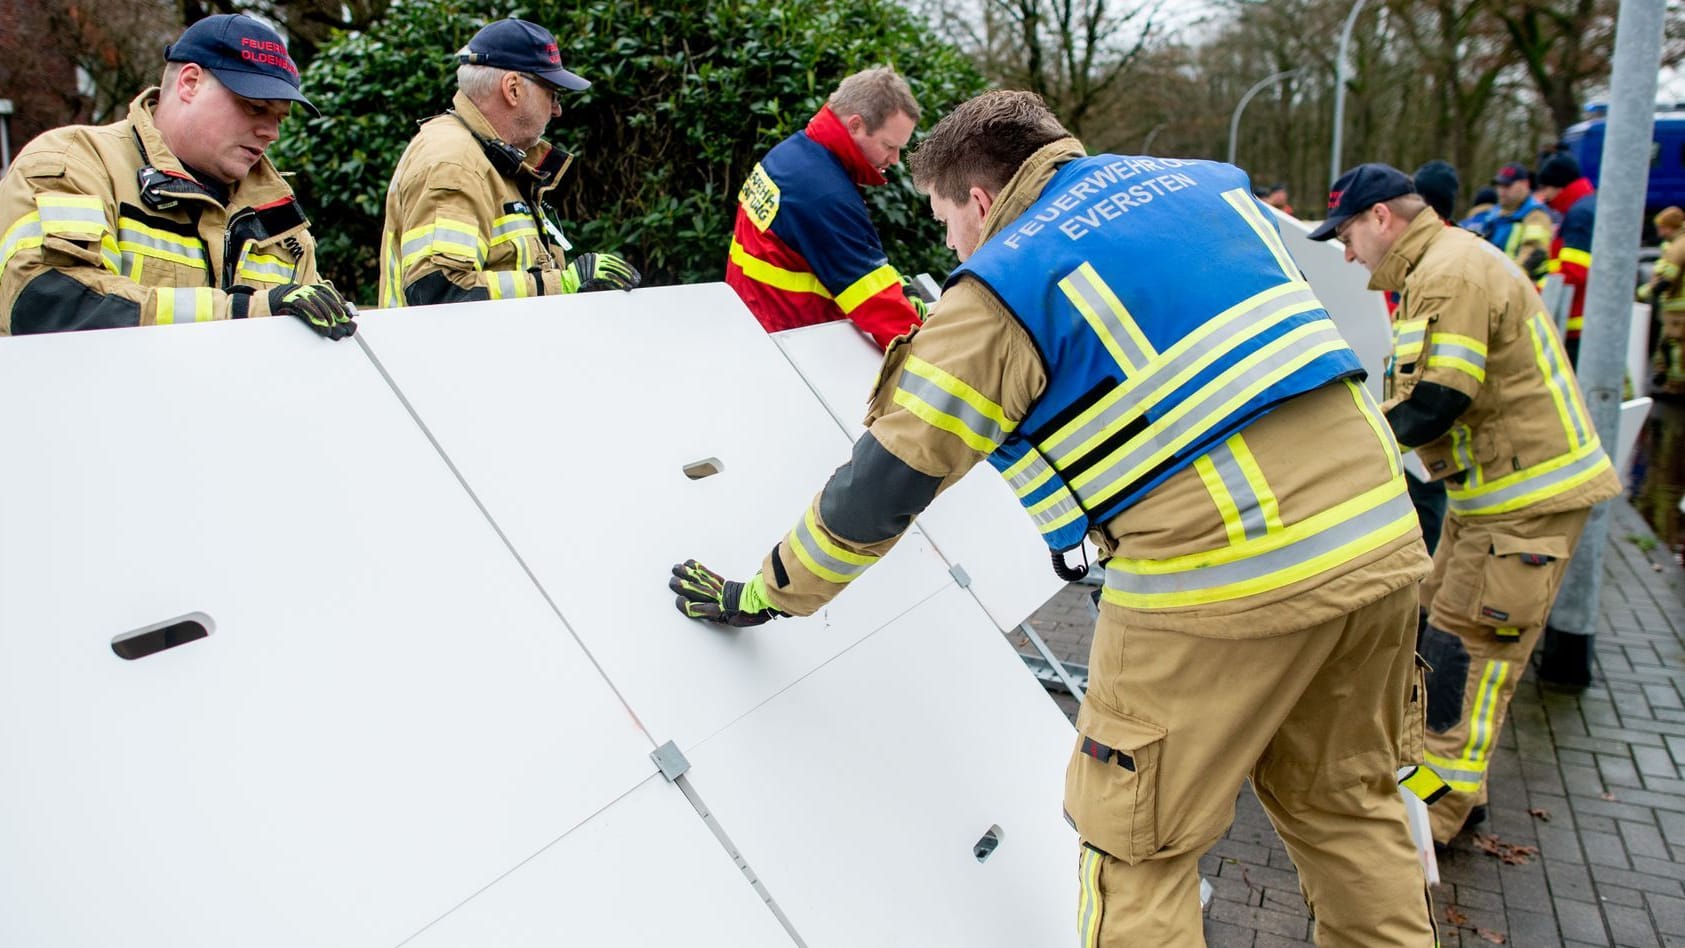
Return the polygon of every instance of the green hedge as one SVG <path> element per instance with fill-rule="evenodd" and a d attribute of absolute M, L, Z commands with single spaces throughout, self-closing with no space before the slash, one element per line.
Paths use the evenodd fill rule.
<path fill-rule="evenodd" d="M 651 285 L 721 279 L 738 188 L 760 154 L 805 123 L 840 78 L 861 68 L 890 63 L 905 73 L 925 111 L 923 129 L 985 84 L 961 52 L 935 40 L 917 18 L 893 3 L 876 0 L 810 0 L 682 5 L 601 2 L 504 8 L 487 2 L 429 3 L 399 0 L 375 28 L 332 41 L 304 72 L 304 89 L 325 114 L 315 119 L 296 109 L 273 153 L 311 210 L 325 272 L 355 300 L 376 298 L 380 234 L 388 176 L 420 120 L 443 111 L 455 87 L 451 54 L 488 20 L 511 14 L 546 25 L 557 35 L 567 66 L 594 82 L 587 92 L 565 94 L 563 115 L 550 126 L 550 139 L 579 156 L 553 199 L 571 241 L 580 249 L 616 250 L 640 268 Z M 868 189 L 868 200 L 893 264 L 904 271 L 944 273 L 955 263 L 904 170 L 897 169 L 887 187 Z"/>

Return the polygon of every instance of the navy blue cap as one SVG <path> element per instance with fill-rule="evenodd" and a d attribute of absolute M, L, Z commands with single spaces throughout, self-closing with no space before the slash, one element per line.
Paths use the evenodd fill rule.
<path fill-rule="evenodd" d="M 1500 168 L 1492 180 L 1493 185 L 1508 185 L 1518 181 L 1532 181 L 1532 175 L 1530 171 L 1525 165 L 1518 163 L 1509 163 Z"/>
<path fill-rule="evenodd" d="M 1565 187 L 1581 177 L 1582 173 L 1579 163 L 1570 153 L 1558 151 L 1548 156 L 1541 163 L 1536 179 L 1536 184 L 1542 187 Z"/>
<path fill-rule="evenodd" d="M 457 63 L 484 65 L 527 74 L 556 88 L 580 92 L 590 87 L 591 83 L 564 68 L 555 38 L 549 31 L 536 24 L 511 17 L 493 22 L 482 28 L 456 56 Z"/>
<path fill-rule="evenodd" d="M 1328 201 L 1329 217 L 1310 233 L 1309 240 L 1324 241 L 1333 237 L 1338 226 L 1348 219 L 1364 212 L 1374 205 L 1403 195 L 1415 193 L 1416 189 L 1410 177 L 1394 167 L 1381 163 L 1365 163 L 1347 171 L 1336 180 L 1330 191 Z"/>
<path fill-rule="evenodd" d="M 296 101 L 318 116 L 320 111 L 300 92 L 299 72 L 280 35 L 264 23 L 244 14 L 219 14 L 198 20 L 187 28 L 175 43 L 164 48 L 166 62 L 195 63 L 210 71 L 220 83 L 236 94 L 251 99 Z"/>

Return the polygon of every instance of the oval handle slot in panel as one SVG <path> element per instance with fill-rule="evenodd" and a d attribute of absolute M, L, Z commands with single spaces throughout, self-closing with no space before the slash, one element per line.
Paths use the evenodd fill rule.
<path fill-rule="evenodd" d="M 697 480 L 720 473 L 723 469 L 723 463 L 717 458 L 706 458 L 683 466 L 683 472 L 688 479 Z"/>
<path fill-rule="evenodd" d="M 126 660 L 137 660 L 194 641 L 208 637 L 215 629 L 214 621 L 207 614 L 195 612 L 116 636 L 111 643 L 112 652 Z"/>
<path fill-rule="evenodd" d="M 973 846 L 973 854 L 979 863 L 986 861 L 989 857 L 998 847 L 1004 838 L 1004 833 L 997 824 L 991 826 Z"/>

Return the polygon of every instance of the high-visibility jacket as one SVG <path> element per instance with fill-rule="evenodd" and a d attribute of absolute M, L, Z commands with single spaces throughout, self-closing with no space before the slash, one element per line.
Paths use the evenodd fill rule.
<path fill-rule="evenodd" d="M 1223 436 L 1206 451 L 1089 532 L 1107 558 L 1106 614 L 1125 617 L 1128 624 L 1240 639 L 1305 629 L 1362 607 L 1425 576 L 1428 565 L 1395 441 L 1361 383 L 1347 377 L 1292 397 Z M 1067 368 L 1064 359 L 1048 359 L 1032 332 L 976 275 L 966 274 L 948 286 L 924 325 L 891 345 L 854 452 L 761 565 L 771 601 L 786 612 L 810 615 L 883 557 L 930 500 L 1021 429 Z M 1066 138 L 1036 152 L 1001 190 L 985 218 L 979 255 L 1037 222 L 1029 208 L 1067 193 L 1047 186 L 1060 166 L 1084 158 L 1081 142 Z M 1154 259 L 1171 312 L 1131 311 L 1161 332 L 1182 312 L 1172 286 L 1221 283 L 1227 272 L 1204 227 L 1140 228 L 1159 242 Z M 1137 185 L 1168 209 L 1209 207 L 1209 183 L 1172 192 L 1179 170 L 1152 159 L 1130 159 L 1131 176 L 1090 195 L 1082 225 L 1098 232 L 1141 220 L 1125 203 Z M 1217 336 L 1232 313 L 1203 313 L 1187 318 L 1180 341 L 1159 335 L 1150 355 L 1134 337 L 1124 341 L 1141 360 L 1133 374 L 1112 362 L 1124 384 L 1110 386 L 1121 397 L 1130 395 L 1129 379 L 1164 382 L 1163 369 Z M 1224 247 L 1237 253 L 1249 234 L 1271 261 L 1284 298 L 1303 287 L 1269 216 L 1240 180 L 1242 201 L 1224 202 L 1236 217 Z M 1042 273 L 1044 297 L 1074 307 L 1064 288 L 1073 272 Z M 1199 398 L 1163 403 L 1167 415 L 1209 408 Z M 1277 313 L 1245 309 L 1246 322 L 1275 325 Z M 1326 323 L 1312 318 L 1295 332 L 1318 334 Z M 1065 241 L 1058 227 L 1075 215 L 1044 225 L 1046 234 Z M 1290 333 L 1273 338 L 1285 348 L 1299 339 Z M 1126 283 L 1108 261 L 1107 278 Z M 1104 212 L 1092 209 L 1107 195 L 1112 201 Z"/>
<path fill-rule="evenodd" d="M 1554 223 L 1546 206 L 1529 194 L 1516 208 L 1506 212 L 1499 208 L 1495 209 L 1484 225 L 1485 238 L 1512 258 L 1526 266 L 1529 256 L 1537 252 L 1541 265 L 1534 277 L 1543 276 L 1543 267 L 1553 235 Z"/>
<path fill-rule="evenodd" d="M 1103 155 L 1067 163 L 1046 184 L 1041 199 L 1020 216 L 1023 223 L 990 242 L 953 273 L 948 283 L 974 277 L 990 289 L 1029 333 L 1046 362 L 1049 384 L 1027 417 L 1010 429 L 985 416 L 978 420 L 992 465 L 1006 477 L 1051 547 L 1058 552 L 1079 546 L 1085 534 L 1212 449 L 1275 404 L 1339 379 L 1362 374 L 1361 366 L 1283 246 L 1272 215 L 1260 211 L 1244 174 L 1232 166 L 1210 162 Z M 922 379 L 911 364 L 901 384 L 918 388 L 923 410 L 968 417 L 962 390 L 951 390 L 939 374 Z M 1166 231 L 1185 227 L 1203 233 L 1207 254 L 1178 268 L 1160 267 Z M 1128 224 L 1102 226 L 1125 216 Z"/>
<path fill-rule="evenodd" d="M 1636 299 L 1640 302 L 1661 301 L 1661 310 L 1667 314 L 1685 314 L 1685 279 L 1681 279 L 1685 271 L 1685 238 L 1678 237 L 1663 243 L 1661 256 L 1656 263 L 1652 278 L 1648 283 L 1638 288 Z"/>
<path fill-rule="evenodd" d="M 1424 210 L 1401 235 L 1371 277 L 1371 289 L 1400 291 L 1402 301 L 1394 316 L 1394 362 L 1388 376 L 1387 410 L 1436 388 L 1461 393 L 1469 403 L 1444 434 L 1414 448 L 1433 479 L 1446 479 L 1450 511 L 1463 516 L 1497 515 L 1523 510 L 1541 514 L 1590 506 L 1619 492 L 1619 481 L 1600 444 L 1560 337 L 1533 284 L 1515 263 L 1491 245 L 1461 230 L 1444 228 L 1432 210 Z"/>
<path fill-rule="evenodd" d="M 867 162 L 839 119 L 826 106 L 801 130 L 776 146 L 754 167 L 741 189 L 725 278 L 768 332 L 849 318 L 881 347 L 918 324 L 919 316 L 902 289 L 900 274 L 890 265 L 859 188 L 886 183 L 881 174 Z"/>
<path fill-rule="evenodd" d="M 261 292 L 280 284 L 318 282 L 314 240 L 295 197 L 267 157 L 260 158 L 245 178 L 229 186 L 226 202 L 195 180 L 164 142 L 152 120 L 159 90 L 153 87 L 132 100 L 125 120 L 102 126 L 67 126 L 43 134 L 24 147 L 0 185 L 0 335 L 204 321 L 256 314 L 252 293 L 227 291 L 236 286 Z M 152 168 L 143 191 L 142 172 Z"/>
<path fill-rule="evenodd" d="M 1583 314 L 1587 284 L 1592 257 L 1591 251 L 1596 209 L 1595 189 L 1587 179 L 1580 178 L 1563 188 L 1548 204 L 1562 216 L 1550 246 L 1549 258 L 1546 265 L 1547 273 L 1560 273 L 1572 293 L 1566 336 L 1569 340 L 1577 340 L 1583 328 Z"/>
<path fill-rule="evenodd" d="M 460 90 L 454 97 L 451 111 L 426 121 L 406 149 L 394 171 L 387 191 L 381 253 L 380 306 L 390 307 L 561 294 L 563 252 L 571 248 L 542 203 L 571 162 L 571 156 L 541 140 L 510 175 L 494 165 L 483 142 L 497 142 L 497 131 Z"/>

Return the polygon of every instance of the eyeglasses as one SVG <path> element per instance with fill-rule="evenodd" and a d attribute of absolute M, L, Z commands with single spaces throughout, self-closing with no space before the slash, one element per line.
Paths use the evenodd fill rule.
<path fill-rule="evenodd" d="M 1347 242 L 1347 237 L 1351 229 L 1357 221 L 1366 216 L 1372 211 L 1372 206 L 1350 217 L 1336 226 L 1334 236 L 1343 243 Z"/>
<path fill-rule="evenodd" d="M 562 103 L 561 98 L 561 90 L 545 82 L 530 74 L 522 73 L 520 75 L 549 95 L 551 104 L 554 108 L 560 108 Z"/>

